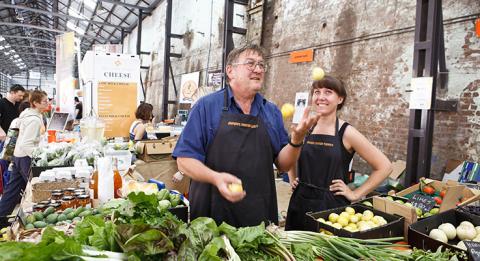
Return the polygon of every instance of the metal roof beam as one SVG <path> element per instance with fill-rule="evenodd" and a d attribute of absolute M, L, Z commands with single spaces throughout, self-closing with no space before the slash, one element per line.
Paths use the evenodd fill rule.
<path fill-rule="evenodd" d="M 55 46 L 54 48 L 48 48 L 35 46 L 21 45 L 15 45 L 14 48 L 18 50 L 19 49 L 24 49 L 29 48 L 41 50 L 51 51 L 55 52 L 56 50 Z"/>
<path fill-rule="evenodd" d="M 21 39 L 30 40 L 46 42 L 56 44 L 56 42 L 55 40 L 51 40 L 40 38 L 25 36 L 11 35 L 7 35 L 1 34 L 2 37 L 7 38 L 12 38 Z"/>
<path fill-rule="evenodd" d="M 60 33 L 68 33 L 68 31 L 59 30 L 46 27 L 42 26 L 33 25 L 29 24 L 16 23 L 4 22 L 0 22 L 0 25 L 13 26 L 19 27 L 23 27 L 35 29 L 39 30 L 55 32 Z M 109 41 L 109 40 L 102 37 L 86 35 L 87 34 L 81 35 L 77 33 L 78 36 L 81 37 L 93 39 L 106 42 Z M 117 39 L 116 39 L 117 41 L 119 40 Z"/>
<path fill-rule="evenodd" d="M 19 54 L 20 56 L 25 55 L 34 55 L 38 56 L 51 57 L 55 57 L 54 53 L 53 55 L 51 54 L 36 53 L 20 52 L 16 51 L 16 54 Z"/>
<path fill-rule="evenodd" d="M 69 15 L 60 13 L 46 11 L 38 9 L 28 7 L 21 5 L 15 5 L 0 3 L 0 7 L 11 8 L 29 11 L 46 15 L 50 15 L 52 16 L 66 18 L 75 20 L 80 21 L 88 22 L 89 23 L 107 26 L 118 28 L 122 28 L 126 29 L 129 27 L 126 27 L 109 23 L 92 20 L 81 18 L 74 16 Z"/>
<path fill-rule="evenodd" d="M 150 7 L 146 7 L 130 4 L 121 2 L 117 0 L 98 0 L 98 2 L 104 2 L 111 3 L 115 5 L 119 5 L 125 7 L 142 10 L 146 12 L 146 13 L 150 13 L 152 10 L 152 8 Z"/>

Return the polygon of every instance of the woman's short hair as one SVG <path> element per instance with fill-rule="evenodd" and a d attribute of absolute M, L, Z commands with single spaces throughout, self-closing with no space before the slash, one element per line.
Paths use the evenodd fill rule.
<path fill-rule="evenodd" d="M 347 94 L 344 83 L 340 80 L 334 77 L 326 75 L 323 79 L 315 81 L 312 84 L 310 92 L 310 96 L 312 96 L 315 89 L 317 89 L 326 88 L 334 91 L 338 96 L 343 98 L 343 102 L 337 105 L 337 110 L 341 109 L 345 103 L 347 98 Z"/>
<path fill-rule="evenodd" d="M 152 116 L 153 107 L 151 104 L 145 103 L 141 103 L 138 107 L 135 113 L 136 119 L 139 119 L 147 121 L 151 120 Z"/>
<path fill-rule="evenodd" d="M 34 102 L 39 103 L 41 103 L 43 98 L 46 97 L 47 97 L 47 93 L 45 91 L 35 90 L 31 92 L 30 93 L 30 99 L 29 97 L 30 104 L 32 107 L 36 107 L 34 106 Z"/>

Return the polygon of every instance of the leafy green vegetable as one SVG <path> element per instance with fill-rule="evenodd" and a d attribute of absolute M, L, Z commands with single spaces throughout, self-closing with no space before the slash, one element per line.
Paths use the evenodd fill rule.
<path fill-rule="evenodd" d="M 141 258 L 138 260 L 146 260 L 146 258 L 152 258 L 161 259 L 159 254 L 164 254 L 174 249 L 173 243 L 162 231 L 147 224 L 122 224 L 117 226 L 117 229 L 115 235 L 117 241 L 124 252 L 129 256 L 129 260 L 132 259 Z"/>
<path fill-rule="evenodd" d="M 77 223 L 74 232 L 74 238 L 80 243 L 86 245 L 92 246 L 100 250 L 117 251 L 121 250 L 115 240 L 115 232 L 116 226 L 113 222 L 109 221 L 105 222 L 102 218 L 94 216 L 88 216 L 81 222 Z"/>
<path fill-rule="evenodd" d="M 178 253 L 178 260 L 197 260 L 199 256 L 203 251 L 206 246 L 211 240 L 219 235 L 218 227 L 213 219 L 205 217 L 201 217 L 192 221 L 189 226 L 184 232 L 186 237 L 186 239 L 181 246 Z"/>

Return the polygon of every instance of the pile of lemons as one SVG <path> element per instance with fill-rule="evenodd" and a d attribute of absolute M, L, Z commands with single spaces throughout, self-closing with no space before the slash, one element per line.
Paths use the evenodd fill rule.
<path fill-rule="evenodd" d="M 365 231 L 374 228 L 384 225 L 388 223 L 382 216 L 375 215 L 371 210 L 366 210 L 362 213 L 355 213 L 355 209 L 351 207 L 346 207 L 344 211 L 339 214 L 335 213 L 331 213 L 328 217 L 328 221 L 323 218 L 318 218 L 317 221 L 325 224 L 329 225 L 338 229 L 344 229 L 351 232 Z"/>

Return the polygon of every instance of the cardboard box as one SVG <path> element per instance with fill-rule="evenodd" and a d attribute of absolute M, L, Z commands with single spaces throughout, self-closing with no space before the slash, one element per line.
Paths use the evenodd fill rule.
<path fill-rule="evenodd" d="M 146 162 L 150 162 L 157 161 L 161 160 L 165 158 L 165 154 L 171 154 L 175 148 L 178 137 L 168 137 L 163 139 L 157 140 L 144 140 L 140 141 L 136 144 L 136 148 L 138 152 L 138 158 Z"/>
<path fill-rule="evenodd" d="M 458 201 L 462 196 L 462 194 L 466 187 L 463 185 L 450 183 L 448 184 L 440 181 L 429 179 L 425 179 L 426 184 L 430 185 L 437 191 L 441 191 L 442 189 L 446 189 L 446 193 L 442 200 L 439 211 L 440 213 L 451 209 L 455 208 Z M 396 196 L 406 197 L 406 196 L 419 190 L 420 188 L 420 183 L 408 187 L 407 189 L 406 189 L 396 193 Z"/>
<path fill-rule="evenodd" d="M 174 174 L 178 171 L 177 162 L 169 156 L 160 161 L 153 162 L 147 163 L 141 163 L 139 162 L 135 164 L 135 171 L 143 177 L 145 182 L 146 180 L 153 179 L 164 182 L 166 187 L 170 190 L 176 190 L 183 194 L 187 194 L 189 190 L 190 180 L 189 176 L 184 176 L 180 182 L 173 182 L 172 178 Z"/>
<path fill-rule="evenodd" d="M 415 208 L 404 205 L 394 201 L 389 200 L 384 197 L 375 196 L 372 198 L 373 202 L 373 208 L 389 214 L 396 215 L 404 217 L 403 233 L 406 239 L 408 235 L 408 227 L 413 223 L 417 222 L 417 214 Z"/>
<path fill-rule="evenodd" d="M 409 226 L 408 238 L 408 242 L 412 247 L 416 247 L 421 249 L 435 251 L 441 246 L 443 250 L 448 249 L 456 251 L 463 251 L 455 246 L 459 241 L 457 238 L 448 242 L 450 243 L 444 243 L 429 237 L 429 233 L 431 230 L 436 228 L 443 223 L 451 223 L 456 227 L 463 221 L 469 221 L 476 226 L 480 226 L 480 217 L 478 216 L 466 213 L 454 209 L 435 215 L 430 218 L 419 221 Z"/>
<path fill-rule="evenodd" d="M 338 229 L 332 226 L 317 221 L 317 219 L 322 218 L 328 220 L 329 213 L 335 213 L 339 214 L 344 211 L 345 207 L 342 207 L 323 211 L 314 213 L 310 212 L 305 215 L 309 216 L 311 219 L 308 221 L 311 222 L 312 227 L 316 227 L 314 232 L 317 232 L 321 229 L 326 230 L 338 236 L 365 239 L 384 238 L 402 236 L 404 233 L 403 229 L 404 221 L 404 217 L 392 215 L 375 209 L 372 209 L 366 206 L 358 204 L 354 204 L 349 206 L 354 208 L 356 213 L 361 213 L 366 210 L 370 210 L 376 215 L 383 216 L 388 223 L 385 225 L 364 231 L 352 232 L 342 229 Z"/>
<path fill-rule="evenodd" d="M 479 200 L 480 198 L 480 190 L 470 188 L 465 185 L 465 190 L 464 188 L 461 193 L 461 196 L 463 200 L 458 206 L 464 206 L 470 204 Z M 460 183 L 456 181 L 449 180 L 445 182 L 448 186 L 452 186 L 463 185 L 465 184 Z"/>

